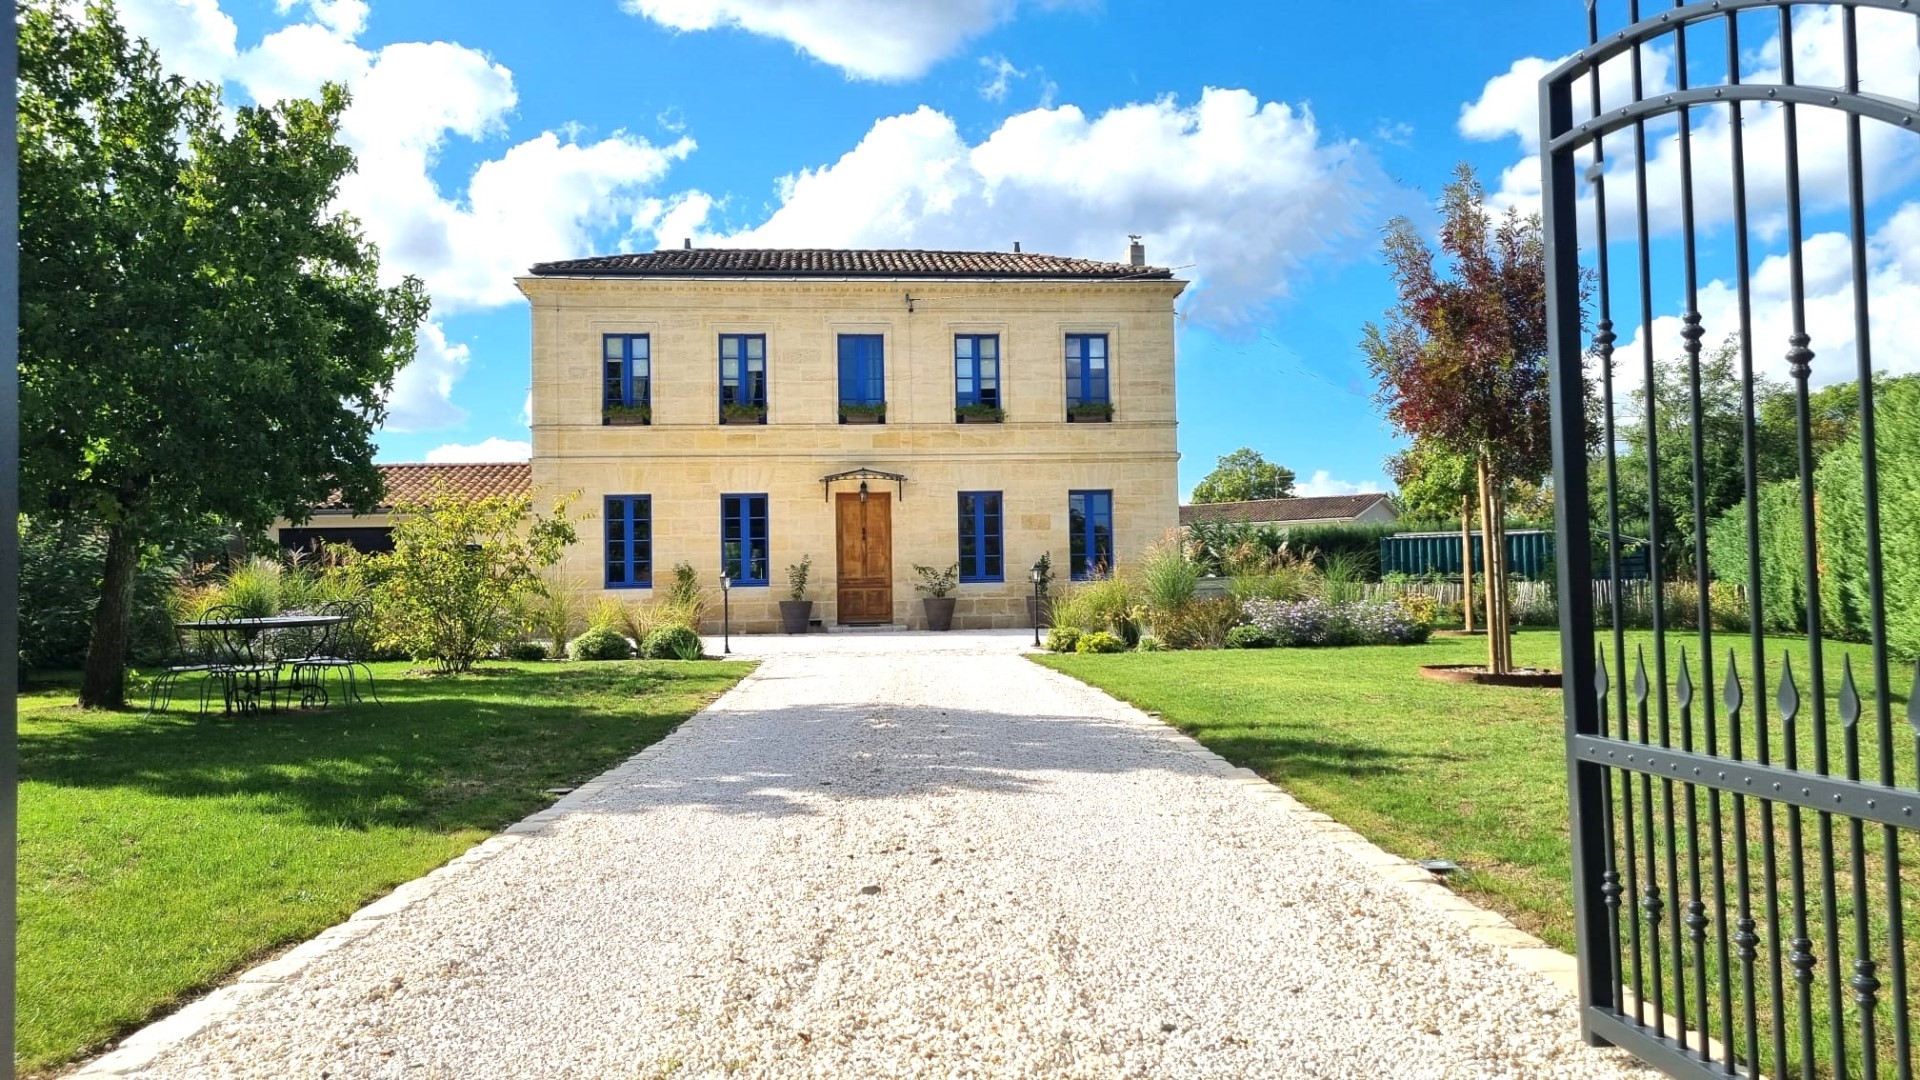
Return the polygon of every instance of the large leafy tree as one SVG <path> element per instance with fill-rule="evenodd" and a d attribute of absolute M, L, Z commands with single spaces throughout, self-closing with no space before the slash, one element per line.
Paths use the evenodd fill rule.
<path fill-rule="evenodd" d="M 1400 297 L 1381 325 L 1367 324 L 1362 345 L 1379 386 L 1376 397 L 1399 432 L 1474 460 L 1487 573 L 1486 603 L 1490 671 L 1510 670 L 1504 531 L 1505 496 L 1511 481 L 1544 476 L 1551 467 L 1549 366 L 1545 295 L 1545 248 L 1539 215 L 1489 214 L 1483 188 L 1465 163 L 1442 193 L 1440 247 L 1451 273 L 1443 274 L 1430 247 L 1410 218 L 1397 217 L 1387 225 L 1383 247 Z"/>
<path fill-rule="evenodd" d="M 1243 447 L 1217 459 L 1216 467 L 1194 487 L 1191 498 L 1194 503 L 1214 503 L 1292 497 L 1295 477 L 1293 471 L 1275 463 L 1268 462 L 1262 454 L 1250 448 Z"/>
<path fill-rule="evenodd" d="M 351 218 L 332 209 L 339 183 L 355 162 L 337 136 L 346 93 L 330 85 L 314 100 L 239 109 L 222 122 L 217 89 L 166 76 L 146 43 L 129 39 L 103 2 L 77 13 L 54 0 L 33 0 L 20 9 L 21 384 L 23 504 L 31 512 L 97 529 L 107 538 L 80 700 L 88 706 L 122 706 L 130 587 L 143 550 L 212 515 L 240 529 L 261 528 L 280 515 L 296 519 L 335 490 L 352 508 L 368 509 L 380 494 L 372 442 L 395 371 L 409 358 L 428 303 L 417 280 L 381 287 L 376 253 Z"/>

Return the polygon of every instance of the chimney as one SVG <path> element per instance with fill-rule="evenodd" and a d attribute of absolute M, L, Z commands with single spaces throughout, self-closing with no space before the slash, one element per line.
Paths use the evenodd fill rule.
<path fill-rule="evenodd" d="M 1129 234 L 1129 242 L 1127 252 L 1127 263 L 1132 266 L 1143 268 L 1146 264 L 1145 253 L 1140 234 Z"/>
<path fill-rule="evenodd" d="M 1013 242 L 1013 253 L 1021 253 L 1021 242 L 1017 240 Z"/>
<path fill-rule="evenodd" d="M 692 250 L 691 239 L 689 238 L 683 238 L 683 250 Z"/>

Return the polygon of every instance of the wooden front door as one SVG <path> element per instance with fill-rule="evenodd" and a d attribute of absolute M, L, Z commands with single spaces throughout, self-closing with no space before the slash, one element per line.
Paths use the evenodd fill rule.
<path fill-rule="evenodd" d="M 889 495 L 869 492 L 863 500 L 858 493 L 838 493 L 836 499 L 837 538 L 837 619 L 842 624 L 890 623 L 894 617 L 891 587 L 891 516 Z"/>

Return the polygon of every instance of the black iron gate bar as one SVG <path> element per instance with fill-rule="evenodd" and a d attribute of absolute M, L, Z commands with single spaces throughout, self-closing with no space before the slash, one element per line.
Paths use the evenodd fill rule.
<path fill-rule="evenodd" d="M 1676 1075 L 1756 1074 L 1767 1059 L 1778 1075 L 1881 1075 L 1878 1009 L 1889 1006 L 1892 1074 L 1913 1075 L 1900 849 L 1901 831 L 1920 828 L 1920 789 L 1897 787 L 1874 420 L 1862 120 L 1920 132 L 1917 103 L 1861 93 L 1858 9 L 1917 16 L 1914 0 L 1722 0 L 1677 6 L 1643 21 L 1638 0 L 1628 0 L 1629 27 L 1602 41 L 1596 7 L 1589 0 L 1589 46 L 1543 80 L 1541 107 L 1561 614 L 1583 1026 L 1590 1040 L 1616 1042 Z M 1749 665 L 1764 704 L 1769 672 L 1761 589 L 1751 281 L 1743 110 L 1749 102 L 1779 107 L 1784 137 L 1791 366 L 1808 693 L 1803 697 L 1785 651 L 1774 702 L 1781 728 L 1771 736 L 1764 705 L 1749 706 L 1732 649 L 1717 712 L 1707 546 L 1699 295 L 1692 142 L 1693 109 L 1728 110 L 1740 372 Z M 1871 711 L 1845 657 L 1837 701 L 1844 766 L 1834 776 L 1822 623 L 1809 386 L 1814 353 L 1807 325 L 1797 108 L 1837 109 L 1846 119 L 1846 172 L 1870 623 Z M 1613 666 L 1594 647 L 1588 468 L 1577 154 L 1591 151 L 1598 316 L 1591 348 L 1599 370 L 1608 570 L 1619 581 L 1622 542 L 1613 371 L 1612 273 L 1607 216 L 1605 136 L 1631 128 L 1650 545 L 1653 677 L 1638 654 L 1630 681 L 1618 589 L 1609 600 Z M 1693 575 L 1702 693 L 1683 645 L 1671 702 L 1663 583 L 1646 124 L 1670 116 L 1679 128 L 1680 249 L 1686 311 L 1681 316 L 1691 440 Z M 1793 39 L 1796 9 L 1839 9 L 1845 85 L 1830 88 L 1797 83 Z M 1776 85 L 1741 82 L 1741 13 L 1776 14 L 1781 73 Z M 1725 31 L 1727 73 L 1721 86 L 1689 86 L 1688 29 L 1706 23 Z M 1886 986 L 1875 950 L 1867 823 L 1876 823 L 1884 872 Z M 1677 79 L 1672 92 L 1645 95 L 1641 50 L 1669 38 Z M 1631 102 L 1603 111 L 1599 66 L 1619 57 L 1631 64 Z M 1852 960 L 1844 969 L 1834 815 L 1843 818 Z M 1814 986 L 1824 961 L 1825 1062 L 1816 1062 Z M 1878 775 L 1863 780 L 1859 721 L 1873 722 Z M 1913 727 L 1915 772 L 1920 775 L 1920 663 L 1904 719 Z M 1788 890 L 1781 896 L 1776 806 L 1785 818 Z M 1756 810 L 1761 868 L 1757 907 L 1748 826 Z M 1733 920 L 1729 920 L 1725 814 L 1731 804 Z M 1591 119 L 1574 123 L 1573 92 L 1585 79 Z M 1817 862 L 1810 881 L 1804 814 L 1812 813 Z M 1761 1035 L 1759 967 L 1766 968 L 1767 1038 Z M 1699 810 L 1704 787 L 1708 825 L 1704 868 Z M 1801 761 L 1802 735 L 1811 740 L 1812 763 Z M 1849 991 L 1858 1041 L 1849 1042 Z"/>

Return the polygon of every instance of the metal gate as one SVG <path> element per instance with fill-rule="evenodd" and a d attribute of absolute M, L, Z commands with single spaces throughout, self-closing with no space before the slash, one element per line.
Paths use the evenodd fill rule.
<path fill-rule="evenodd" d="M 1886 560 L 1920 551 L 1882 528 L 1884 515 L 1911 528 L 1920 488 L 1887 496 L 1879 481 L 1892 449 L 1876 428 L 1868 218 L 1878 197 L 1889 138 L 1898 179 L 1920 152 L 1916 88 L 1862 67 L 1862 46 L 1920 48 L 1920 0 L 1849 0 L 1843 5 L 1774 0 L 1725 0 L 1627 11 L 1628 28 L 1604 34 L 1588 0 L 1589 46 L 1543 79 L 1541 103 L 1563 666 L 1583 1030 L 1589 1041 L 1615 1043 L 1675 1076 L 1911 1076 L 1916 1019 L 1909 960 L 1920 947 L 1920 836 L 1920 668 L 1909 645 L 1889 641 L 1889 604 L 1920 619 L 1919 567 Z M 1741 610 L 1724 612 L 1710 567 L 1706 461 L 1738 460 L 1741 501 L 1727 511 L 1744 545 Z M 1652 630 L 1627 628 L 1617 601 L 1596 619 L 1589 570 L 1619 579 L 1626 534 L 1635 523 L 1651 529 Z M 1701 343 L 1738 335 L 1739 424 L 1709 433 L 1703 420 Z M 1854 441 L 1817 447 L 1813 390 L 1852 382 Z M 1755 376 L 1785 360 L 1784 421 L 1756 416 Z M 1824 243 L 1826 304 L 1815 314 L 1807 281 L 1810 222 L 1829 228 Z M 1785 474 L 1763 484 L 1759 441 L 1785 423 Z M 1772 607 L 1764 582 L 1784 562 L 1803 585 L 1790 611 Z M 1662 468 L 1680 471 L 1691 524 L 1660 500 Z M 1843 545 L 1834 526 L 1842 502 L 1861 507 L 1863 523 Z M 1678 315 L 1678 345 L 1657 357 L 1655 318 Z M 1680 425 L 1661 430 L 1649 401 L 1664 384 Z M 1860 629 L 1835 641 L 1835 603 L 1851 604 Z M 1851 306 L 1830 298 L 1850 274 Z M 1658 453 L 1662 433 L 1692 445 Z M 1819 188 L 1803 191 L 1803 172 L 1818 168 Z"/>

